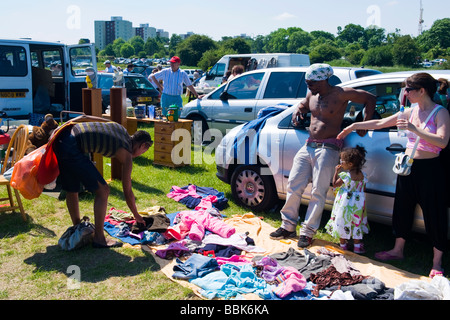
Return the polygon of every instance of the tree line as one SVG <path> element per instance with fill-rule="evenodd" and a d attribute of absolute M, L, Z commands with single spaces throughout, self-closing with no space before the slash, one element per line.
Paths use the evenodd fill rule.
<path fill-rule="evenodd" d="M 402 35 L 399 29 L 391 33 L 386 33 L 385 29 L 375 26 L 363 27 L 356 24 L 349 24 L 344 27 L 337 27 L 337 36 L 325 31 L 316 31 L 308 32 L 298 27 L 281 28 L 266 35 L 259 35 L 254 38 L 224 37 L 219 41 L 215 41 L 207 35 L 193 35 L 183 40 L 179 35 L 174 34 L 169 38 L 150 38 L 145 41 L 139 36 L 134 37 L 127 41 L 119 38 L 97 54 L 101 56 L 152 58 L 158 58 L 176 55 L 180 57 L 184 65 L 198 67 L 205 70 L 212 66 L 225 54 L 264 53 L 295 53 L 308 54 L 312 63 L 318 62 L 333 61 L 337 63 L 344 61 L 352 65 L 393 66 L 416 67 L 423 61 L 441 58 L 448 59 L 443 68 L 449 69 L 448 62 L 450 55 L 450 17 L 434 21 L 431 28 L 416 37 L 409 35 Z"/>

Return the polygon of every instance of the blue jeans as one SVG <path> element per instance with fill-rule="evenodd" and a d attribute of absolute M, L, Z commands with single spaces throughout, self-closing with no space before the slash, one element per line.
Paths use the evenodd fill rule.
<path fill-rule="evenodd" d="M 304 145 L 297 153 L 294 158 L 293 165 L 289 175 L 286 200 L 285 204 L 280 212 L 282 217 L 282 223 L 281 227 L 289 231 L 295 231 L 299 217 L 299 210 L 303 193 L 309 182 L 312 181 L 311 195 L 305 219 L 299 234 L 307 236 L 312 238 L 316 232 L 320 225 L 322 214 L 326 199 L 327 194 L 335 168 L 339 160 L 339 151 L 326 148 L 314 148 Z"/>
<path fill-rule="evenodd" d="M 180 108 L 182 108 L 182 99 L 180 95 L 170 95 L 162 93 L 161 99 L 162 115 L 165 116 L 166 116 L 168 109 L 171 105 L 176 105 Z"/>

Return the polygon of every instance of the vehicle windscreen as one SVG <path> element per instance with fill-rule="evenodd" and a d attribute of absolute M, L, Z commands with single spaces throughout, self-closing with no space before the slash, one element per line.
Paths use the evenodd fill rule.
<path fill-rule="evenodd" d="M 360 78 L 373 75 L 379 74 L 383 73 L 377 70 L 356 70 L 355 73 L 356 78 Z"/>
<path fill-rule="evenodd" d="M 150 82 L 144 77 L 125 77 L 125 84 L 128 89 L 137 89 L 152 90 L 156 90 Z"/>

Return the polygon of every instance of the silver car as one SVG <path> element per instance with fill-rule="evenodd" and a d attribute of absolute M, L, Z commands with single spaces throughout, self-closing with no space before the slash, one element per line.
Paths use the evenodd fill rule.
<path fill-rule="evenodd" d="M 285 110 L 267 119 L 262 127 L 244 132 L 248 126 L 242 125 L 231 130 L 221 141 L 216 150 L 217 177 L 230 185 L 234 199 L 239 203 L 254 210 L 266 210 L 272 208 L 277 199 L 285 199 L 288 179 L 294 156 L 309 136 L 306 123 L 304 129 L 297 129 L 292 126 L 291 117 L 294 108 L 285 108 Z M 392 169 L 396 153 L 405 150 L 407 138 L 398 136 L 396 127 L 370 131 L 363 137 L 353 132 L 344 141 L 345 146 L 363 145 L 367 152 L 367 161 L 363 170 L 369 176 L 366 192 L 366 202 L 369 220 L 390 224 L 394 199 L 396 176 Z M 341 84 L 341 86 L 366 90 L 377 96 L 376 117 L 386 117 L 397 112 L 403 97 L 401 83 L 414 72 L 401 72 L 370 76 Z M 350 102 L 342 124 L 343 128 L 355 121 L 363 121 L 363 106 Z M 423 217 L 418 206 L 414 228 L 415 230 L 424 231 Z M 450 70 L 429 72 L 433 77 L 450 79 Z M 326 198 L 326 209 L 331 210 L 335 198 L 331 187 Z M 307 204 L 310 198 L 310 184 L 303 194 L 303 203 Z"/>
<path fill-rule="evenodd" d="M 237 77 L 208 94 L 204 98 L 191 101 L 184 106 L 179 117 L 194 120 L 194 131 L 202 134 L 209 129 L 216 129 L 225 134 L 227 130 L 252 120 L 256 118 L 259 111 L 263 108 L 281 103 L 293 105 L 306 96 L 307 88 L 304 78 L 307 67 L 285 67 L 283 68 L 274 68 L 260 69 L 247 72 Z M 333 67 L 335 73 L 328 81 L 333 85 L 346 81 L 374 74 L 378 74 L 382 72 L 373 69 L 357 68 Z"/>

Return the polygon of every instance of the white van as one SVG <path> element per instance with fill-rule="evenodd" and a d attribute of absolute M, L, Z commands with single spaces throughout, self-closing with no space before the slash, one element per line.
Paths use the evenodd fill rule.
<path fill-rule="evenodd" d="M 231 70 L 236 65 L 240 65 L 244 66 L 245 71 L 250 71 L 258 69 L 277 67 L 293 67 L 310 66 L 310 61 L 309 56 L 305 54 L 277 53 L 265 53 L 261 54 L 247 54 L 225 55 L 201 78 L 195 88 L 198 93 L 207 93 L 211 91 L 222 84 L 222 80 L 227 71 Z"/>
<path fill-rule="evenodd" d="M 97 65 L 94 44 L 66 45 L 60 43 L 42 42 L 22 39 L 16 40 L 6 40 L 0 39 L 0 113 L 5 112 L 7 117 L 18 119 L 28 119 L 32 113 L 45 114 L 50 112 L 58 113 L 63 110 L 82 112 L 82 98 L 81 89 L 87 86 L 85 82 L 86 75 L 85 71 L 87 67 L 92 67 L 97 73 Z"/>

